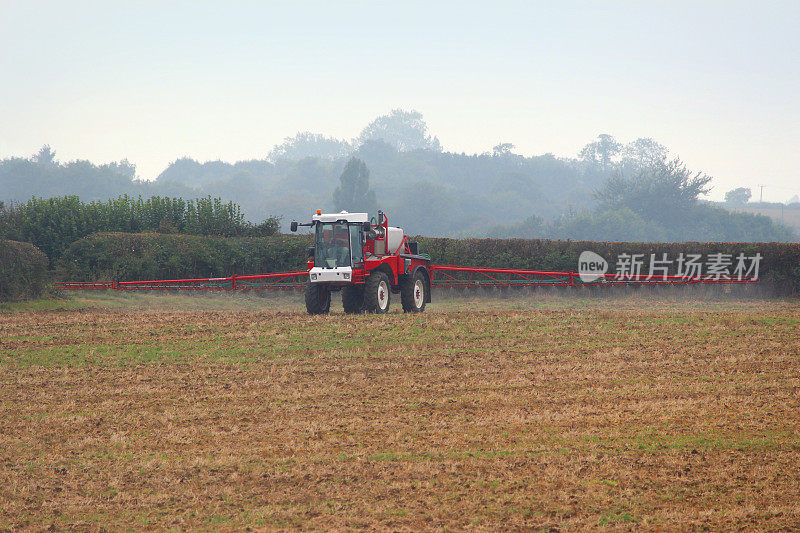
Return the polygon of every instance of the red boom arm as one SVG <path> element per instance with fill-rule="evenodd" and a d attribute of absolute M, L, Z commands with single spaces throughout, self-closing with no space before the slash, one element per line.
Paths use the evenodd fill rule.
<path fill-rule="evenodd" d="M 602 274 L 596 281 L 583 282 L 577 272 L 566 272 L 455 266 L 451 265 L 430 265 L 431 275 L 431 287 L 439 288 L 452 287 L 515 287 L 538 286 L 578 286 L 583 285 L 598 286 L 621 285 L 680 285 L 701 283 L 724 284 L 755 283 L 758 279 L 708 276 L 700 277 L 666 276 L 649 276 L 643 275 L 621 276 L 614 274 Z M 200 290 L 223 289 L 300 289 L 306 284 L 307 271 L 294 271 L 265 274 L 209 278 L 142 281 L 56 282 L 55 288 L 65 290 L 115 290 L 128 291 L 151 290 Z"/>

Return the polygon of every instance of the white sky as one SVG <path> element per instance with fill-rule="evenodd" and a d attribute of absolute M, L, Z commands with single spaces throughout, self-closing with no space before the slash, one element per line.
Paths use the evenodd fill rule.
<path fill-rule="evenodd" d="M 129 158 L 142 178 L 155 178 L 172 160 L 185 155 L 201 160 L 262 158 L 283 138 L 305 130 L 352 139 L 372 119 L 397 107 L 420 110 L 446 151 L 485 152 L 499 142 L 513 142 L 521 154 L 573 156 L 599 133 L 611 133 L 624 143 L 640 136 L 654 137 L 693 168 L 715 176 L 713 198 L 736 186 L 766 185 L 764 200 L 781 201 L 800 191 L 800 2 L 677 2 L 334 2 L 48 2 L 3 0 L 0 4 L 0 158 L 31 155 L 48 142 L 61 160 L 81 158 L 98 163 Z"/>

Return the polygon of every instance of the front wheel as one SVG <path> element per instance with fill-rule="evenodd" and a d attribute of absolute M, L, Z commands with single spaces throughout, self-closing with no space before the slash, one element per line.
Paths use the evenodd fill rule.
<path fill-rule="evenodd" d="M 326 314 L 330 311 L 331 295 L 330 290 L 322 284 L 318 283 L 312 283 L 309 281 L 306 285 L 304 294 L 305 298 L 306 307 L 309 314 Z"/>
<path fill-rule="evenodd" d="M 388 276 L 383 272 L 377 271 L 373 271 L 367 279 L 365 286 L 365 306 L 367 311 L 371 313 L 383 314 L 388 312 L 390 304 L 391 288 Z"/>
<path fill-rule="evenodd" d="M 345 313 L 350 314 L 362 313 L 364 309 L 364 286 L 352 284 L 350 285 L 346 285 L 342 290 L 342 302 Z"/>
<path fill-rule="evenodd" d="M 413 277 L 408 277 L 401 282 L 401 299 L 404 312 L 411 312 L 418 313 L 424 311 L 426 302 L 426 296 L 425 292 L 426 288 L 426 283 L 423 274 L 418 270 Z"/>

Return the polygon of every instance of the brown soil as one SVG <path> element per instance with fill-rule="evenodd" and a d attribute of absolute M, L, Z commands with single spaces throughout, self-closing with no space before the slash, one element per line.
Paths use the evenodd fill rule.
<path fill-rule="evenodd" d="M 0 313 L 0 529 L 288 528 L 473 529 L 790 529 L 800 527 L 800 303 L 734 303 L 710 307 L 646 302 L 583 308 L 512 309 L 496 303 L 483 312 L 455 302 L 443 311 L 414 315 L 309 317 L 298 312 L 251 311 L 185 312 L 116 309 Z"/>

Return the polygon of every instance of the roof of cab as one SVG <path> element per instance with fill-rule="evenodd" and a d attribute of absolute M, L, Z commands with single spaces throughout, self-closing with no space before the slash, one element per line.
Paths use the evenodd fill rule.
<path fill-rule="evenodd" d="M 329 213 L 315 214 L 311 217 L 313 221 L 322 222 L 336 222 L 340 220 L 344 220 L 348 222 L 358 223 L 369 222 L 369 217 L 368 213 L 349 213 L 345 211 L 338 213 Z"/>

